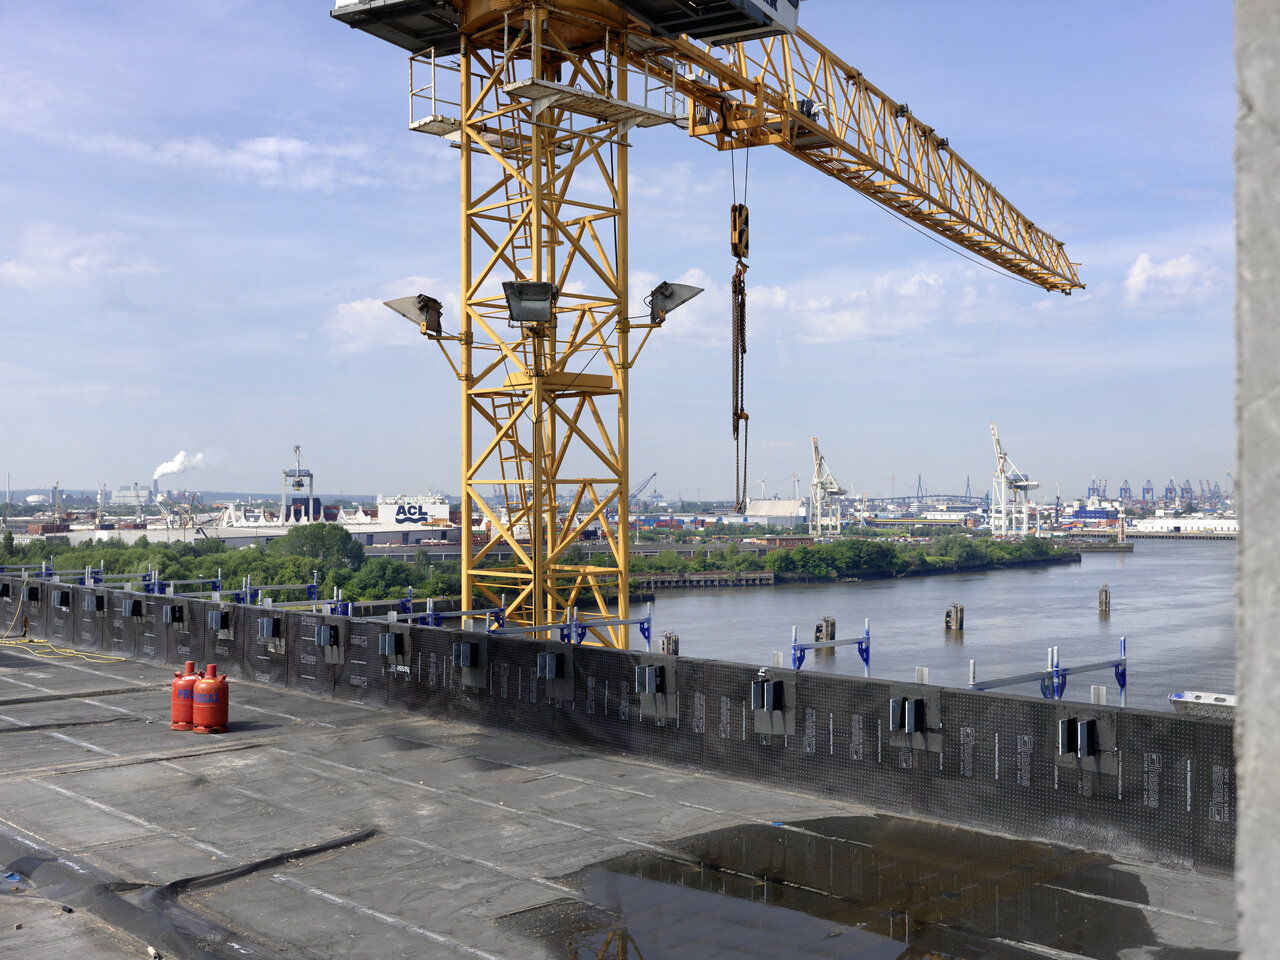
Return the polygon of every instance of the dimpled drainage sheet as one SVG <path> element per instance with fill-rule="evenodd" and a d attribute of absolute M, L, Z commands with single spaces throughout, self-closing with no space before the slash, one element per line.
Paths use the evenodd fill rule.
<path fill-rule="evenodd" d="M 635 852 L 596 864 L 557 881 L 579 894 L 502 919 L 503 927 L 540 942 L 552 956 L 645 958 L 856 958 L 860 960 L 995 960 L 1156 957 L 1166 960 L 1224 960 L 1237 956 L 1236 950 L 1184 945 L 1220 942 L 1224 921 L 1156 906 L 1141 869 L 1100 855 L 1053 845 L 1005 839 L 962 829 L 885 816 L 864 816 L 733 827 L 666 842 L 663 852 Z"/>

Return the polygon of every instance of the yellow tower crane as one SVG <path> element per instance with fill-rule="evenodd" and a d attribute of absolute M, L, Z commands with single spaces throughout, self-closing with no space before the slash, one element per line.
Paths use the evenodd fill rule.
<path fill-rule="evenodd" d="M 541 628 L 568 621 L 582 603 L 591 641 L 623 648 L 628 643 L 629 517 L 629 376 L 651 333 L 697 289 L 662 283 L 646 299 L 648 313 L 629 316 L 627 150 L 634 129 L 672 122 L 720 150 L 774 144 L 950 242 L 1046 289 L 1067 293 L 1082 286 L 1059 241 L 1038 228 L 949 148 L 947 141 L 797 27 L 798 0 L 339 0 L 333 18 L 410 51 L 410 129 L 446 138 L 461 150 L 461 307 L 457 333 L 444 331 L 440 301 L 424 293 L 389 303 L 440 345 L 461 384 L 462 594 L 478 606 L 505 604 L 508 625 Z M 599 527 L 609 552 L 607 562 L 570 562 L 569 549 L 591 527 Z M 734 252 L 745 257 L 745 223 L 740 217 Z M 484 534 L 469 537 L 471 516 L 481 516 Z M 744 415 L 735 401 L 734 434 Z"/>

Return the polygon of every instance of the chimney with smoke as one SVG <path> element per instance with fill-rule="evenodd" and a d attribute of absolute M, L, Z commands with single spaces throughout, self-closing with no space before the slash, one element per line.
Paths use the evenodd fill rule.
<path fill-rule="evenodd" d="M 159 492 L 158 479 L 164 476 L 182 473 L 190 469 L 197 469 L 204 466 L 204 454 L 199 452 L 190 458 L 185 451 L 180 451 L 174 458 L 158 466 L 155 470 L 153 476 L 153 492 Z"/>

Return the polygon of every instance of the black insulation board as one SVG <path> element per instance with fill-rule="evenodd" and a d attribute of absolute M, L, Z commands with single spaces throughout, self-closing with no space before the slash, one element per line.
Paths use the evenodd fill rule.
<path fill-rule="evenodd" d="M 32 634 L 66 646 L 152 660 L 215 662 L 227 674 L 335 698 L 489 724 L 683 768 L 708 771 L 833 798 L 896 814 L 929 818 L 1029 839 L 1059 842 L 1139 860 L 1221 872 L 1233 868 L 1236 798 L 1233 729 L 1228 721 L 769 667 L 765 674 L 786 683 L 788 723 L 777 733 L 758 732 L 751 703 L 751 683 L 761 675 L 753 665 L 574 646 L 571 681 L 552 690 L 537 675 L 537 654 L 555 646 L 545 641 L 409 626 L 407 654 L 397 666 L 378 652 L 378 635 L 387 625 L 277 609 L 223 605 L 187 598 L 183 625 L 163 624 L 161 605 L 171 599 L 128 594 L 145 602 L 143 618 L 122 617 L 122 591 L 61 585 L 73 593 L 69 610 L 51 610 L 53 585 L 36 580 L 40 602 L 17 604 L 26 595 L 21 578 L 10 578 L 12 599 L 0 599 L 0 615 L 31 617 Z M 889 729 L 889 701 L 896 696 L 926 699 L 928 737 L 906 738 Z M 1058 727 L 1063 718 L 1095 720 L 1100 753 L 1090 758 L 1059 754 Z M 673 660 L 664 711 L 634 690 L 636 665 Z M 328 664 L 313 640 L 318 622 L 339 623 L 343 662 Z M 453 665 L 453 643 L 479 639 L 484 651 L 481 668 L 465 671 Z M 209 609 L 232 611 L 230 631 L 208 631 Z M 260 640 L 257 620 L 279 617 L 280 637 Z M 106 593 L 105 616 L 84 612 L 84 596 Z"/>

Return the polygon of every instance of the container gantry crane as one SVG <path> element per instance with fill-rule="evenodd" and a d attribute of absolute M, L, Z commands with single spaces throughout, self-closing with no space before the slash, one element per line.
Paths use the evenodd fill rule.
<path fill-rule="evenodd" d="M 1038 482 L 1018 470 L 1002 447 L 996 422 L 990 424 L 996 459 L 989 519 L 992 535 L 1026 537 L 1029 532 L 1029 520 L 1030 508 L 1028 494 L 1039 486 Z"/>
<path fill-rule="evenodd" d="M 847 492 L 835 478 L 819 449 L 818 440 L 815 436 L 812 440 L 814 472 L 811 484 L 811 497 L 809 527 L 810 534 L 814 536 L 839 536 L 842 528 L 841 506 L 837 498 L 845 496 Z"/>
<path fill-rule="evenodd" d="M 461 150 L 461 313 L 458 333 L 443 331 L 440 301 L 424 293 L 391 303 L 440 344 L 461 384 L 462 515 L 484 514 L 493 534 L 462 549 L 462 596 L 486 607 L 505 599 L 507 624 L 537 626 L 561 622 L 587 597 L 603 612 L 616 595 L 617 619 L 628 619 L 629 550 L 628 477 L 630 372 L 650 335 L 695 289 L 662 283 L 648 296 L 648 316 L 629 317 L 628 148 L 635 129 L 673 122 L 719 150 L 768 145 L 781 149 L 956 245 L 1048 290 L 1066 292 L 1083 287 L 1061 243 L 1030 221 L 951 149 L 948 141 L 798 27 L 795 0 L 339 0 L 332 17 L 410 52 L 410 129 L 447 138 Z M 612 563 L 568 563 L 565 553 L 591 524 L 600 524 Z M 589 628 L 594 642 L 626 647 L 628 630 L 601 612 Z M 511 563 L 481 566 L 500 545 L 515 557 Z M 483 494 L 495 484 L 506 503 L 490 503 Z M 572 504 L 566 512 L 556 509 L 560 494 Z M 516 526 L 530 531 L 527 543 L 516 537 Z"/>
<path fill-rule="evenodd" d="M 313 515 L 314 493 L 314 476 L 303 459 L 300 450 L 300 445 L 295 445 L 290 463 L 282 471 L 282 487 L 280 523 L 285 524 L 293 519 L 292 512 L 287 503 L 289 488 L 296 492 L 300 492 L 304 485 L 308 488 L 304 514 L 308 523 L 323 519 Z"/>

